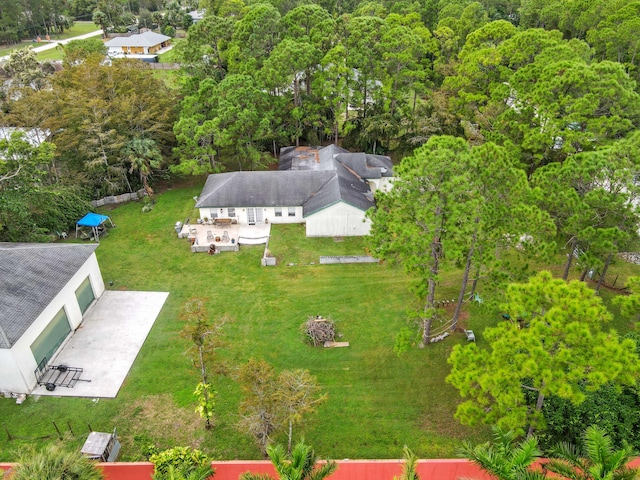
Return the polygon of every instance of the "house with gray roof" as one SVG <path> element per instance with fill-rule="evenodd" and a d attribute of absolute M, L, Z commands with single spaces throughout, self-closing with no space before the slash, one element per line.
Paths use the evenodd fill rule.
<path fill-rule="evenodd" d="M 366 181 L 373 192 L 379 189 L 387 191 L 391 188 L 393 177 L 393 165 L 390 157 L 386 156 L 369 154 L 360 152 L 354 153 L 332 144 L 325 147 L 286 147 L 281 150 L 279 161 L 279 170 L 314 170 L 319 171 L 336 170 L 341 166 L 347 168 L 357 177 Z"/>
<path fill-rule="evenodd" d="M 95 252 L 97 245 L 68 244 L 0 243 L 0 372 L 0 393 L 29 394 L 37 383 L 34 371 L 40 365 L 45 365 L 51 362 L 60 348 L 79 326 L 87 309 L 101 296 L 105 289 Z"/>
<path fill-rule="evenodd" d="M 366 217 L 366 211 L 374 205 L 373 191 L 377 188 L 384 188 L 389 185 L 392 178 L 392 164 L 388 157 L 353 154 L 332 144 L 328 147 L 289 147 L 282 150 L 278 171 L 255 171 L 233 172 L 210 175 L 196 204 L 202 220 L 230 219 L 240 224 L 254 225 L 264 223 L 305 223 L 307 236 L 354 236 L 367 235 L 370 230 L 370 222 Z"/>
<path fill-rule="evenodd" d="M 168 47 L 171 37 L 150 31 L 147 31 L 143 33 L 126 36 L 115 37 L 105 43 L 109 56 L 120 56 L 153 55 L 164 48 Z"/>

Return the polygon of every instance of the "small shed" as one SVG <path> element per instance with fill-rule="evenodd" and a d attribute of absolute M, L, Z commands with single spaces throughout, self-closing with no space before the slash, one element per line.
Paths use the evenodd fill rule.
<path fill-rule="evenodd" d="M 101 231 L 104 231 L 104 224 L 108 221 L 113 228 L 115 226 L 109 216 L 99 214 L 95 213 L 88 213 L 76 223 L 76 239 L 78 236 L 78 232 L 81 227 L 90 227 L 93 235 L 92 237 L 95 241 L 99 242 L 99 238 Z"/>
<path fill-rule="evenodd" d="M 115 429 L 113 433 L 97 432 L 91 432 L 80 452 L 89 459 L 97 460 L 103 462 L 115 462 L 119 453 L 121 445 L 117 437 Z"/>

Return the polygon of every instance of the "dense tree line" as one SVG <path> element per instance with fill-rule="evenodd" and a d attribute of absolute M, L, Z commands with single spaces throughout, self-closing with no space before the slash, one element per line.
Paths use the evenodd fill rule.
<path fill-rule="evenodd" d="M 504 1 L 466 2 L 430 1 L 423 4 L 403 2 L 363 2 L 347 7 L 343 4 L 254 3 L 246 6 L 236 0 L 210 3 L 207 18 L 190 28 L 187 40 L 178 47 L 184 67 L 183 109 L 175 128 L 183 171 L 221 168 L 224 164 L 254 167 L 266 163 L 280 145 L 340 141 L 347 147 L 379 153 L 407 154 L 435 134 L 451 134 L 476 144 L 492 141 L 506 149 L 530 175 L 537 167 L 616 141 L 636 129 L 640 118 L 636 85 L 638 60 L 634 38 L 621 34 L 635 26 L 637 2 L 556 2 Z M 247 128 L 235 132 L 233 122 L 245 114 Z M 242 93 L 221 103 L 219 90 Z M 199 151 L 196 159 L 184 153 L 195 149 Z"/>
<path fill-rule="evenodd" d="M 43 39 L 46 35 L 51 35 L 62 32 L 71 27 L 76 16 L 73 10 L 72 2 L 65 0 L 1 0 L 0 5 L 0 44 L 13 44 L 27 38 L 35 38 L 40 35 Z"/>

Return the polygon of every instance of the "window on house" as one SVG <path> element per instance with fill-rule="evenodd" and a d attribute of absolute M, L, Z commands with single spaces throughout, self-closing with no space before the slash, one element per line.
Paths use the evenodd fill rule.
<path fill-rule="evenodd" d="M 230 218 L 234 218 L 236 216 L 235 212 L 235 208 L 228 208 L 228 215 Z"/>
<path fill-rule="evenodd" d="M 275 207 L 275 216 L 278 217 L 282 217 L 282 207 Z"/>
<path fill-rule="evenodd" d="M 288 216 L 291 217 L 295 217 L 296 213 L 295 207 L 288 207 Z"/>
<path fill-rule="evenodd" d="M 210 213 L 210 217 L 211 219 L 215 219 L 218 218 L 218 214 L 217 211 L 213 210 L 211 210 Z"/>

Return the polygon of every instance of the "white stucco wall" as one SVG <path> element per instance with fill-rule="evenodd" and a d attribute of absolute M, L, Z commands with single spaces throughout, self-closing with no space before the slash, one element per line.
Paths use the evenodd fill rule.
<path fill-rule="evenodd" d="M 371 226 L 370 220 L 365 218 L 365 212 L 357 208 L 343 202 L 338 203 L 306 217 L 306 234 L 308 237 L 329 236 L 363 236 L 369 234 Z"/>
<path fill-rule="evenodd" d="M 71 327 L 72 332 L 79 326 L 83 317 L 74 292 L 89 275 L 96 300 L 101 296 L 105 288 L 96 257 L 94 253 L 78 271 L 61 291 L 43 311 L 17 342 L 9 349 L 0 349 L 0 369 L 3 373 L 0 377 L 0 392 L 23 393 L 29 393 L 36 385 L 35 370 L 37 365 L 30 348 L 32 344 L 57 313 L 64 307 Z"/>
<path fill-rule="evenodd" d="M 234 216 L 230 216 L 229 208 L 200 208 L 199 211 L 200 218 L 204 221 L 205 218 L 210 219 L 215 218 L 214 213 L 219 218 L 236 218 L 239 224 L 248 224 L 248 209 L 253 208 L 255 212 L 260 211 L 262 221 L 257 223 L 265 223 L 265 219 L 270 223 L 304 223 L 303 210 L 301 206 L 292 207 L 296 215 L 289 217 L 289 207 L 282 207 L 282 215 L 279 217 L 276 216 L 276 207 L 235 207 Z"/>
<path fill-rule="evenodd" d="M 369 179 L 367 180 L 371 189 L 372 193 L 374 193 L 378 190 L 382 190 L 384 192 L 390 191 L 393 185 L 394 177 L 383 177 L 376 179 Z"/>

